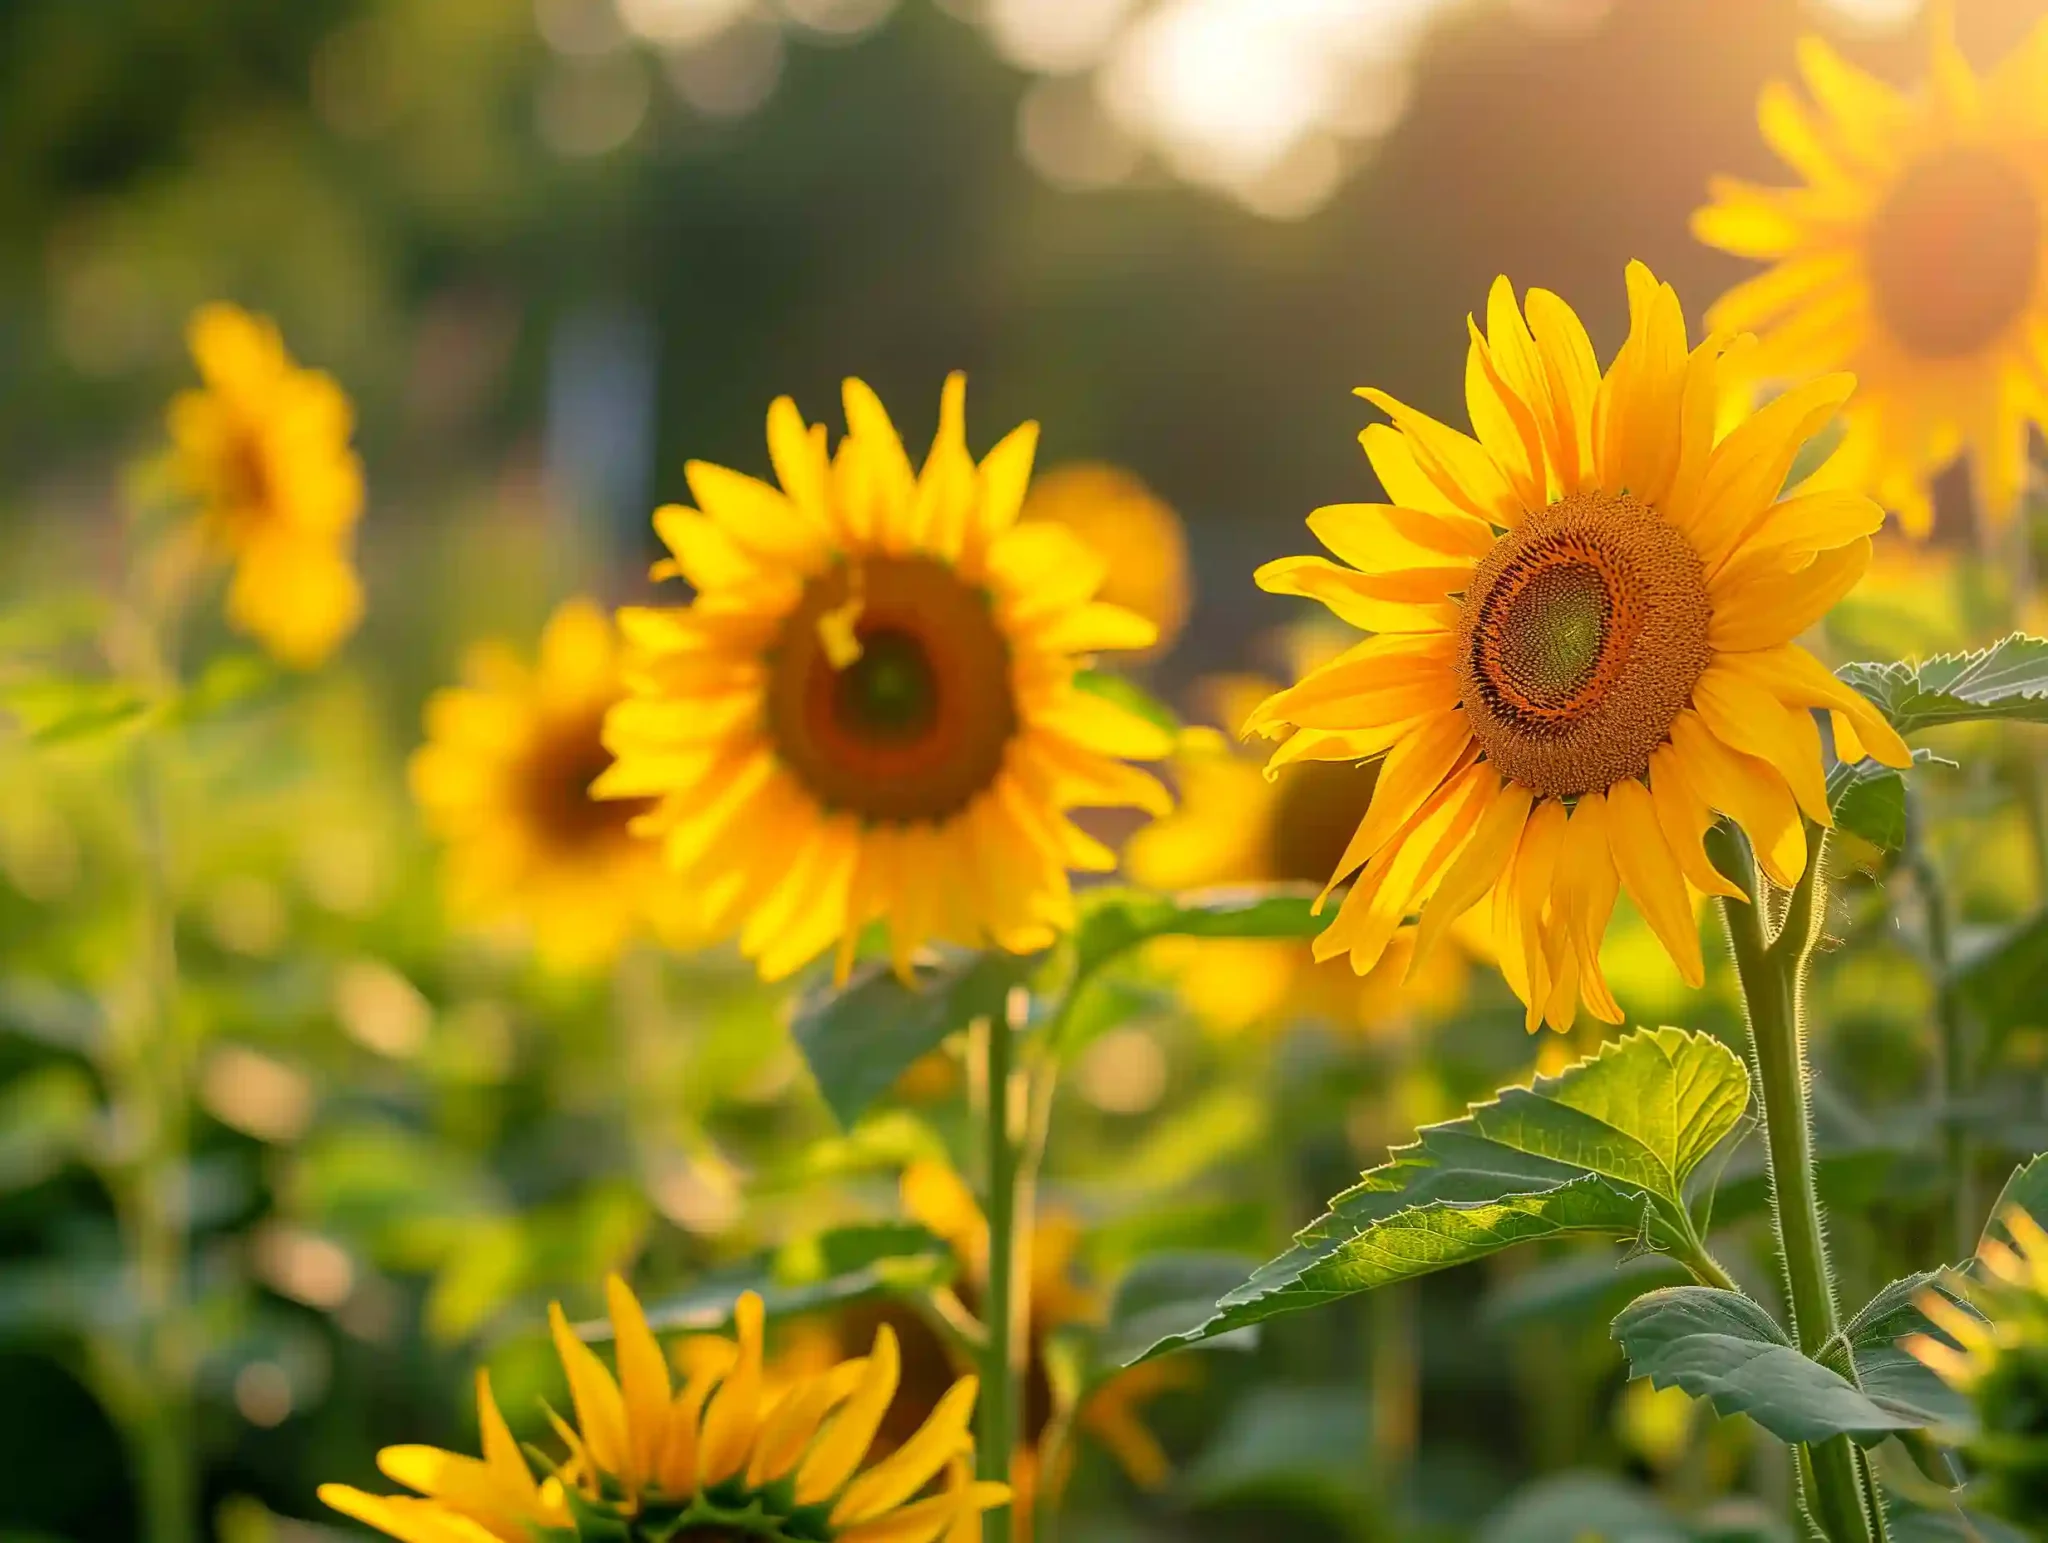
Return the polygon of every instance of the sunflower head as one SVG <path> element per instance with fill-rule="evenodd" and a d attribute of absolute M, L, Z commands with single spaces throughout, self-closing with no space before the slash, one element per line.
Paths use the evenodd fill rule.
<path fill-rule="evenodd" d="M 1723 410 L 1735 340 L 1718 334 L 1690 345 L 1677 295 L 1632 263 L 1629 338 L 1604 372 L 1576 315 L 1556 295 L 1495 282 L 1484 329 L 1472 322 L 1465 370 L 1470 436 L 1371 388 L 1360 392 L 1393 420 L 1366 428 L 1361 441 L 1390 502 L 1325 507 L 1308 524 L 1336 558 L 1284 558 L 1259 570 L 1263 588 L 1316 599 L 1368 636 L 1259 705 L 1246 727 L 1278 739 L 1269 772 L 1309 763 L 1376 764 L 1370 802 L 1328 875 L 1324 897 L 1349 882 L 1335 919 L 1313 945 L 1317 959 L 1347 955 L 1360 974 L 1377 966 L 1409 917 L 1420 915 L 1415 957 L 1425 960 L 1450 924 L 1490 895 L 1492 940 L 1530 1026 L 1569 1027 L 1581 1002 L 1607 1022 L 1623 1018 L 1600 968 L 1599 947 L 1618 896 L 1625 890 L 1692 985 L 1703 981 L 1695 896 L 1738 892 L 1707 860 L 1701 838 L 1718 813 L 1743 826 L 1768 877 L 1789 886 L 1806 864 L 1805 820 L 1830 825 L 1816 708 L 1830 711 L 1841 755 L 1905 765 L 1908 751 L 1880 715 L 1792 641 L 1856 582 L 1882 512 L 1863 495 L 1837 489 L 1780 497 L 1795 456 L 1850 395 L 1846 377 L 1824 377 L 1732 421 Z"/>
<path fill-rule="evenodd" d="M 451 911 L 468 922 L 514 925 L 530 935 L 542 960 L 568 971 L 604 964 L 638 931 L 651 927 L 667 936 L 679 930 L 675 903 L 655 855 L 627 830 L 646 802 L 596 800 L 589 790 L 613 760 L 601 740 L 604 715 L 621 697 L 616 640 L 605 613 L 588 600 L 570 600 L 556 610 L 541 634 L 537 658 L 531 665 L 504 645 L 488 644 L 471 651 L 462 686 L 438 692 L 426 706 L 428 738 L 410 762 L 410 781 L 428 825 L 447 846 L 446 877 Z"/>
<path fill-rule="evenodd" d="M 350 553 L 363 498 L 362 468 L 350 445 L 354 418 L 349 400 L 330 376 L 295 365 L 273 323 L 227 304 L 211 304 L 193 315 L 188 340 L 203 386 L 177 394 L 168 408 L 172 478 L 199 506 L 201 533 L 208 547 L 235 565 L 226 604 L 229 621 L 287 663 L 306 667 L 320 662 L 354 629 L 362 612 L 362 596 Z"/>
<path fill-rule="evenodd" d="M 1009 1499 L 1004 1485 L 974 1481 L 970 1424 L 977 1385 L 970 1375 L 954 1382 L 919 1429 L 881 1461 L 862 1466 L 898 1389 L 899 1347 L 885 1325 L 865 1357 L 842 1361 L 771 1391 L 763 1378 L 763 1303 L 749 1293 L 736 1306 L 737 1339 L 702 1338 L 683 1346 L 677 1378 L 630 1290 L 615 1276 L 608 1285 L 617 1374 L 572 1330 L 558 1305 L 551 1308 L 552 1333 L 567 1377 L 574 1420 L 548 1413 L 564 1455 L 538 1477 L 479 1377 L 481 1459 L 413 1445 L 385 1448 L 378 1465 L 416 1496 L 379 1496 L 335 1484 L 320 1489 L 326 1504 L 410 1543 L 532 1543 L 567 1536 L 637 1540 L 728 1539 L 783 1543 L 963 1543 L 979 1536 L 978 1517 Z"/>
<path fill-rule="evenodd" d="M 1104 462 L 1077 462 L 1060 465 L 1036 479 L 1020 516 L 1022 522 L 1047 521 L 1071 529 L 1105 560 L 1108 569 L 1099 598 L 1140 615 L 1156 627 L 1155 652 L 1169 649 L 1186 622 L 1191 599 L 1191 574 L 1185 534 L 1176 512 L 1132 472 Z"/>
<path fill-rule="evenodd" d="M 1918 1304 L 1945 1337 L 1922 1333 L 1905 1340 L 1904 1347 L 1971 1401 L 1976 1423 L 1962 1450 L 1979 1484 L 1983 1507 L 2035 1536 L 2048 1529 L 2048 1235 L 2026 1211 L 2012 1207 L 2002 1218 L 2011 1243 L 1991 1236 L 1980 1249 L 1977 1279 L 1969 1284 L 1970 1297 L 1983 1316 L 1966 1312 L 1939 1292 L 1927 1292 Z"/>
<path fill-rule="evenodd" d="M 1929 479 L 1961 450 L 1970 454 L 1980 505 L 1995 522 L 2011 516 L 2025 485 L 2029 425 L 2048 424 L 2048 252 L 2048 21 L 1987 75 L 1978 75 L 1956 47 L 1951 5 L 1931 5 L 1927 75 L 1917 90 L 1900 91 L 1845 62 L 1819 38 L 1803 39 L 1798 56 L 1806 94 L 1781 81 L 1766 87 L 1758 111 L 1764 137 L 1801 181 L 1788 189 L 1719 178 L 1693 225 L 1706 243 L 1774 265 L 1730 291 L 1708 314 L 1714 328 L 1755 328 L 1762 338 L 1746 368 L 1755 379 L 1800 379 L 1831 370 L 1852 369 L 1863 384 L 1829 477 L 1838 485 L 1863 487 L 1898 511 L 1909 532 L 1924 536 L 1932 520 Z"/>
<path fill-rule="evenodd" d="M 697 509 L 662 508 L 654 525 L 673 555 L 655 573 L 688 581 L 696 597 L 682 608 L 624 610 L 628 697 L 608 715 L 606 737 L 619 761 L 598 783 L 601 795 L 655 801 L 635 828 L 658 845 L 707 935 L 733 934 L 769 978 L 784 976 L 836 943 L 842 972 L 867 926 L 883 923 L 899 970 L 929 940 L 1032 952 L 1074 922 L 1069 869 L 1109 870 L 1116 856 L 1067 817 L 1079 805 L 1167 808 L 1163 787 L 1124 759 L 1157 759 L 1170 747 L 1164 733 L 1089 689 L 1079 672 L 1098 650 L 1144 648 L 1157 637 L 1152 622 L 1097 597 L 1109 570 L 1103 557 L 1062 524 L 1020 521 L 1037 431 L 1027 423 L 975 463 L 965 447 L 963 379 L 952 376 L 943 395 L 938 433 L 921 469 L 914 468 L 878 399 L 857 380 L 845 384 L 846 434 L 834 451 L 786 397 L 770 407 L 767 430 L 775 485 L 699 461 L 686 467 Z"/>

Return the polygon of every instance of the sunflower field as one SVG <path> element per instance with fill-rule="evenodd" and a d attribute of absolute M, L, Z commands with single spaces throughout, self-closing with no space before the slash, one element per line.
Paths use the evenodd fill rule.
<path fill-rule="evenodd" d="M 2048 0 L 7 0 L 0 46 L 0 1543 L 2020 1543 L 2048 1539 Z"/>

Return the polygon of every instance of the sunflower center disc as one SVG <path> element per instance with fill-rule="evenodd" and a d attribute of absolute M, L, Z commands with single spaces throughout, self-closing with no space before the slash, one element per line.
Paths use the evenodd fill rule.
<path fill-rule="evenodd" d="M 1896 339 L 1918 357 L 1944 359 L 1970 355 L 1993 340 L 2026 309 L 2035 291 L 2042 262 L 2043 214 L 2035 189 L 2008 159 L 1985 150 L 1956 148 L 1928 158 L 1907 170 L 1879 209 L 1868 233 L 1868 265 L 1878 311 Z"/>
<path fill-rule="evenodd" d="M 1683 534 L 1634 498 L 1580 493 L 1556 503 L 1508 533 L 1476 568 L 1462 607 L 1457 662 L 1467 720 L 1495 769 L 1544 795 L 1574 796 L 1644 773 L 1711 657 L 1708 634 L 1711 612 L 1702 564 Z"/>
<path fill-rule="evenodd" d="M 1271 879 L 1324 885 L 1335 872 L 1352 837 L 1368 808 L 1380 768 L 1378 761 L 1362 766 L 1344 762 L 1302 761 L 1282 770 L 1268 841 Z"/>
<path fill-rule="evenodd" d="M 521 778 L 531 828 L 556 847 L 577 848 L 623 833 L 629 821 L 652 805 L 653 800 L 600 800 L 590 797 L 590 785 L 610 766 L 613 758 L 601 742 L 603 715 L 600 711 L 584 719 L 542 725 L 524 761 Z"/>
<path fill-rule="evenodd" d="M 1007 644 L 984 590 L 965 584 L 947 564 L 927 557 L 884 557 L 862 558 L 858 571 L 843 563 L 811 580 L 773 645 L 766 701 L 767 730 L 785 764 L 823 806 L 879 823 L 939 822 L 961 811 L 996 780 L 1018 723 Z M 858 599 L 852 629 L 859 655 L 840 668 L 826 651 L 820 625 Z"/>

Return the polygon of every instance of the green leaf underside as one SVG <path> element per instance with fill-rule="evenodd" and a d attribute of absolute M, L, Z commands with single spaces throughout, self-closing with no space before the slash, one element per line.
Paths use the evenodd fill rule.
<path fill-rule="evenodd" d="M 907 1223 L 879 1223 L 834 1229 L 701 1276 L 688 1290 L 650 1303 L 646 1310 L 650 1325 L 658 1331 L 715 1332 L 731 1328 L 733 1304 L 745 1290 L 758 1293 L 771 1320 L 837 1308 L 875 1298 L 924 1291 L 951 1280 L 957 1265 L 949 1245 L 922 1227 Z M 612 1338 L 611 1324 L 600 1321 L 576 1326 L 579 1336 L 595 1342 Z"/>
<path fill-rule="evenodd" d="M 862 966 L 843 989 L 817 988 L 797 1003 L 792 1031 L 828 1106 L 843 1127 L 850 1127 L 890 1089 L 909 1066 L 977 1018 L 1001 1019 L 1010 990 L 1023 983 L 1037 966 L 1039 957 L 993 952 L 949 955 L 936 964 L 918 964 L 914 983 L 904 983 L 884 961 Z"/>
<path fill-rule="evenodd" d="M 1939 1414 L 1894 1396 L 1884 1385 L 1859 1388 L 1837 1372 L 1799 1352 L 1761 1306 L 1735 1293 L 1695 1285 L 1650 1292 L 1626 1308 L 1613 1323 L 1613 1336 L 1624 1347 L 1633 1377 L 1648 1377 L 1658 1389 L 1674 1386 L 1709 1400 L 1720 1415 L 1744 1414 L 1787 1444 L 1811 1444 L 1846 1435 L 1864 1445 L 1938 1423 Z"/>
<path fill-rule="evenodd" d="M 1868 758 L 1854 762 L 1837 762 L 1828 772 L 1826 792 L 1836 829 L 1853 834 L 1885 852 L 1898 850 L 1904 843 L 1906 832 L 1906 773 Z M 1925 749 L 1913 751 L 1913 769 L 1932 763 L 1953 764 Z"/>
<path fill-rule="evenodd" d="M 2048 639 L 2013 633 L 1987 649 L 1937 656 L 1918 663 L 1852 663 L 1836 671 L 1841 679 L 1874 701 L 1901 734 L 1948 723 L 1991 720 L 2048 722 Z"/>
<path fill-rule="evenodd" d="M 1742 1120 L 1750 1091 L 1746 1068 L 1732 1050 L 1710 1036 L 1666 1028 L 1636 1031 L 1562 1073 L 1473 1108 L 1461 1119 L 1430 1127 L 1331 1204 L 1330 1212 L 1297 1235 L 1294 1247 L 1221 1299 L 1207 1322 L 1151 1345 L 1147 1357 L 1203 1341 L 1265 1319 L 1479 1258 L 1516 1243 L 1561 1235 L 1599 1235 L 1670 1253 L 1694 1241 L 1684 1197 L 1689 1175 Z"/>
<path fill-rule="evenodd" d="M 1278 885 L 1274 886 L 1232 886 L 1168 895 L 1118 887 L 1098 889 L 1083 896 L 1075 939 L 1076 967 L 1083 975 L 1094 972 L 1116 956 L 1152 938 L 1171 936 L 1253 939 L 1301 939 L 1316 936 L 1328 922 L 1313 912 L 1316 891 L 1312 886 Z"/>

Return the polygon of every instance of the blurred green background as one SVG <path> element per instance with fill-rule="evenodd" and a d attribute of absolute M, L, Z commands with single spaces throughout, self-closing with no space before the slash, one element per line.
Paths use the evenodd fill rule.
<path fill-rule="evenodd" d="M 1309 508 L 1372 495 L 1351 387 L 1375 383 L 1448 418 L 1460 416 L 1463 320 L 1498 271 L 1569 297 L 1606 356 L 1622 332 L 1622 264 L 1642 257 L 1699 312 L 1741 269 L 1687 234 L 1710 172 L 1776 175 L 1753 124 L 1756 93 L 1815 26 L 1883 74 L 1908 76 L 1917 50 L 1910 0 L 59 0 L 3 0 L 0 21 L 0 571 L 17 642 L 119 567 L 127 468 L 161 449 L 161 403 L 190 376 L 181 330 L 193 305 L 223 297 L 275 316 L 298 357 L 335 373 L 356 400 L 370 492 L 362 543 L 370 616 L 338 668 L 195 728 L 173 792 L 184 1017 L 197 1046 L 193 1184 L 203 1513 L 228 1543 L 311 1543 L 319 1480 L 365 1481 L 378 1443 L 468 1439 L 469 1366 L 490 1359 L 509 1409 L 553 1387 L 537 1324 L 550 1294 L 588 1306 L 606 1268 L 659 1288 L 833 1218 L 890 1212 L 897 1167 L 945 1146 L 951 1115 L 929 1108 L 836 1134 L 787 1043 L 779 1002 L 726 962 L 635 957 L 612 979 L 561 982 L 449 934 L 401 774 L 424 700 L 479 634 L 519 640 L 568 592 L 644 600 L 653 503 L 682 496 L 685 457 L 763 469 L 762 413 L 777 393 L 832 421 L 842 375 L 869 379 L 921 447 L 946 370 L 967 369 L 975 449 L 1027 416 L 1045 424 L 1041 464 L 1100 457 L 1131 467 L 1182 514 L 1195 562 L 1195 620 L 1150 683 L 1180 701 L 1200 675 L 1278 661 L 1268 634 L 1297 611 L 1250 584 L 1256 563 L 1304 548 Z M 1626 1395 L 1603 1315 L 1651 1265 L 1616 1283 L 1605 1255 L 1447 1277 L 1428 1292 L 1290 1324 L 1254 1357 L 1208 1356 L 1202 1388 L 1162 1399 L 1154 1422 L 1179 1472 L 1165 1497 L 1139 1495 L 1096 1453 L 1078 1472 L 1071 1539 L 1468 1536 L 1530 1477 L 1602 1464 L 1696 1501 L 1740 1481 L 1754 1459 L 1738 1434 Z M 6 753 L 0 779 L 0 1538 L 136 1537 L 138 1499 L 118 1429 L 127 1313 L 115 1238 L 125 1135 L 95 1072 L 121 1018 L 128 846 L 110 763 Z M 1175 1240 L 1263 1255 L 1403 1132 L 1526 1069 L 1531 1049 L 1489 980 L 1426 1047 L 1288 1039 L 1224 1046 L 1161 1027 L 1172 1056 L 1085 1067 L 1053 1169 L 1102 1273 Z M 1842 1062 L 1878 1108 L 1910 1098 L 1924 1066 L 1914 962 L 1880 941 L 1837 980 Z M 1841 1170 L 1880 1236 L 1925 1224 L 1911 1176 L 1882 1156 Z M 1637 1017 L 1732 1025 L 1727 986 L 1688 1003 L 1653 960 L 1616 978 Z M 2043 13 L 2030 0 L 1962 0 L 1965 47 L 1989 58 Z M 2023 910 L 2028 876 L 1989 856 L 1957 882 L 1983 922 Z M 1961 798 L 1947 840 L 1957 851 L 2010 851 L 2008 815 Z M 1959 642 L 1939 616 L 1911 637 L 1881 603 L 1865 619 L 1867 649 Z M 2046 1146 L 2037 1069 L 2004 1112 L 2014 1145 Z M 1571 1538 L 1571 1490 L 1502 1539 Z M 1886 1150 L 1844 1110 L 1846 1151 Z"/>

